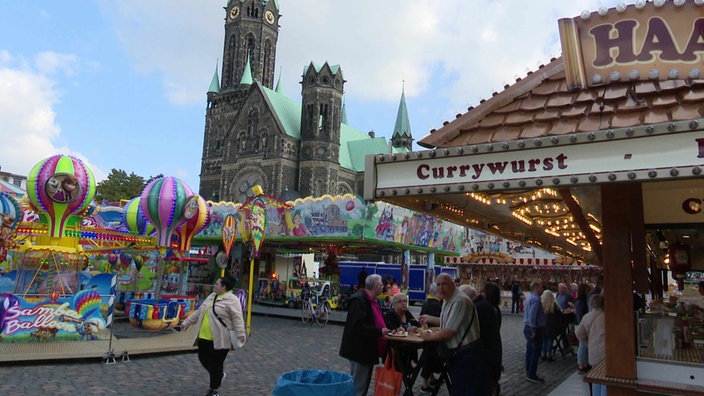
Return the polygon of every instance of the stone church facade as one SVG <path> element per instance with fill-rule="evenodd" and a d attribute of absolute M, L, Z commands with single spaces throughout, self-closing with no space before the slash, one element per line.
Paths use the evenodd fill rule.
<path fill-rule="evenodd" d="M 259 184 L 263 187 L 264 193 L 286 200 L 302 197 L 351 193 L 361 195 L 363 187 L 364 157 L 369 154 L 411 151 L 412 138 L 403 93 L 391 142 L 374 136 L 373 132 L 363 133 L 347 125 L 343 100 L 345 80 L 340 65 L 318 65 L 312 62 L 305 68 L 302 77 L 302 93 L 299 101 L 286 97 L 274 83 L 274 75 L 279 22 L 278 2 L 269 0 L 230 0 L 226 8 L 225 35 L 221 77 L 216 70 L 208 94 L 199 193 L 208 200 L 243 202 L 252 196 L 251 186 Z"/>

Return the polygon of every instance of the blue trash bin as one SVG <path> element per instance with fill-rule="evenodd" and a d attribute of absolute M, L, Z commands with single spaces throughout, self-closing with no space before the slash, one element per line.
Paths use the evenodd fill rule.
<path fill-rule="evenodd" d="M 273 396 L 298 396 L 302 395 L 311 396 L 327 396 L 331 395 L 340 396 L 355 396 L 355 388 L 353 380 L 350 374 L 335 371 L 317 370 L 298 370 L 284 373 L 278 379 L 275 387 L 273 391 Z"/>

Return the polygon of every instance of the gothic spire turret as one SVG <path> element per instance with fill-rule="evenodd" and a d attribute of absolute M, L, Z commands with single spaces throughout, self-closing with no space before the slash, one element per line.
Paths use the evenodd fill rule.
<path fill-rule="evenodd" d="M 207 92 L 209 94 L 211 93 L 216 94 L 220 93 L 220 85 L 218 75 L 218 67 L 216 63 L 215 71 L 211 81 L 211 83 Z"/>
<path fill-rule="evenodd" d="M 393 148 L 404 149 L 411 151 L 412 147 L 412 141 L 413 141 L 407 108 L 405 98 L 405 85 L 402 89 L 402 93 L 397 113 L 396 121 L 391 139 Z"/>
<path fill-rule="evenodd" d="M 253 83 L 253 79 L 251 70 L 250 57 L 248 53 L 245 68 L 240 81 L 240 85 L 250 85 Z"/>

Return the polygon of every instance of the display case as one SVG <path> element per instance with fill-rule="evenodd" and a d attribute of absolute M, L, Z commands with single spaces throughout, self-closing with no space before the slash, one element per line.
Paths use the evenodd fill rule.
<path fill-rule="evenodd" d="M 701 309 L 688 309 L 687 304 L 676 302 L 672 305 L 666 304 L 658 305 L 649 312 L 637 315 L 638 349 L 637 370 L 638 379 L 662 381 L 673 384 L 696 386 L 704 386 L 704 332 L 701 313 Z"/>

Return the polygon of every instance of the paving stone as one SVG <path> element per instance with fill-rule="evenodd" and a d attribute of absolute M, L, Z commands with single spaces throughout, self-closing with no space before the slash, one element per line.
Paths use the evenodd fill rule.
<path fill-rule="evenodd" d="M 0 395 L 151 395 L 158 394 L 202 396 L 208 389 L 207 373 L 200 365 L 195 352 L 170 353 L 132 356 L 130 361 L 107 365 L 101 360 L 85 360 L 22 362 L 0 364 Z M 318 369 L 349 372 L 348 362 L 338 355 L 345 312 L 335 312 L 329 324 L 324 327 L 302 323 L 296 310 L 282 311 L 293 318 L 282 317 L 281 311 L 264 309 L 252 316 L 252 335 L 243 349 L 229 353 L 225 365 L 228 375 L 220 390 L 221 395 L 270 395 L 279 376 L 285 372 L 304 369 Z M 504 371 L 501 381 L 503 395 L 546 395 L 575 371 L 576 359 L 574 355 L 567 355 L 566 359 L 558 356 L 555 362 L 540 362 L 538 374 L 547 380 L 544 384 L 533 384 L 525 380 L 523 365 L 525 346 L 521 316 L 504 312 L 502 330 Z M 412 390 L 417 395 L 421 394 L 419 379 Z M 446 396 L 448 391 L 444 387 L 439 394 Z M 419 307 L 411 307 L 415 314 Z"/>

